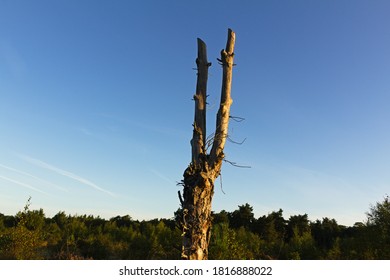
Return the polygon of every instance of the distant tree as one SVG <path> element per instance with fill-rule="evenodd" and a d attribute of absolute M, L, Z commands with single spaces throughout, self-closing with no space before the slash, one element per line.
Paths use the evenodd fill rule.
<path fill-rule="evenodd" d="M 68 223 L 68 218 L 65 213 L 66 212 L 61 211 L 57 213 L 52 219 L 57 225 L 61 230 L 65 229 Z"/>
<path fill-rule="evenodd" d="M 298 215 L 290 216 L 289 220 L 287 222 L 287 240 L 289 240 L 294 236 L 302 236 L 304 233 L 309 232 L 310 234 L 310 226 L 307 213 L 303 215 Z"/>
<path fill-rule="evenodd" d="M 209 253 L 209 258 L 212 259 L 218 259 L 216 260 L 225 259 L 229 259 L 230 253 L 230 239 L 231 241 L 230 233 L 231 235 L 230 230 L 228 222 L 224 222 L 214 223 L 213 227 L 212 228 L 212 236 L 210 240 Z"/>
<path fill-rule="evenodd" d="M 32 210 L 27 212 L 28 220 L 27 218 L 25 226 L 32 231 L 37 230 L 35 231 L 40 231 L 44 228 L 45 222 L 45 215 L 43 209 L 38 209 L 40 210 Z"/>
<path fill-rule="evenodd" d="M 335 219 L 330 219 L 326 217 L 321 220 L 323 221 L 317 220 L 313 223 L 311 223 L 311 231 L 314 238 L 319 248 L 323 250 L 325 252 L 329 250 L 333 247 L 334 243 L 339 235 L 340 237 L 341 228 L 337 223 Z"/>
<path fill-rule="evenodd" d="M 212 237 L 210 243 L 210 259 L 229 260 L 240 260 L 260 258 L 260 254 L 261 242 L 259 236 L 246 229 L 242 227 L 238 229 L 233 229 L 229 227 L 228 223 L 219 223 L 214 225 L 212 229 Z"/>
<path fill-rule="evenodd" d="M 42 220 L 44 223 L 44 216 L 43 211 L 30 211 L 31 197 L 30 197 L 25 205 L 24 210 L 17 213 L 16 217 L 17 225 L 9 230 L 0 240 L 3 253 L 3 259 L 5 257 L 9 259 L 25 260 L 36 259 L 42 259 L 41 249 L 44 245 L 42 227 L 43 227 Z"/>
<path fill-rule="evenodd" d="M 282 258 L 289 259 L 319 259 L 320 253 L 316 245 L 316 243 L 311 233 L 310 222 L 308 219 L 308 214 L 302 215 L 295 215 L 291 216 L 287 222 L 286 229 L 286 238 L 285 236 L 286 245 L 284 249 Z"/>
<path fill-rule="evenodd" d="M 112 218 L 109 220 L 116 223 L 118 227 L 129 227 L 132 223 L 132 218 L 128 215 L 124 215 L 126 216 L 117 216 L 113 218 Z"/>
<path fill-rule="evenodd" d="M 378 226 L 386 236 L 389 232 L 390 234 L 390 200 L 389 196 L 386 196 L 382 202 L 378 202 L 373 206 L 370 207 L 370 211 L 368 212 L 367 213 L 367 224 L 370 225 Z"/>
<path fill-rule="evenodd" d="M 283 210 L 281 209 L 277 210 L 279 211 L 274 211 L 267 215 L 266 220 L 269 226 L 272 225 L 273 225 L 277 236 L 275 237 L 278 239 L 284 239 L 286 235 L 286 221 L 283 216 Z"/>
<path fill-rule="evenodd" d="M 17 222 L 17 220 L 15 216 L 4 215 L 3 217 L 3 221 L 4 227 L 9 228 L 16 226 Z"/>
<path fill-rule="evenodd" d="M 274 211 L 270 213 L 266 216 L 262 218 L 264 224 L 263 237 L 266 242 L 263 248 L 266 255 L 274 259 L 280 259 L 285 245 L 286 229 L 286 222 L 283 216 L 283 210 L 279 208 L 279 211 Z"/>
<path fill-rule="evenodd" d="M 253 232 L 257 234 L 263 239 L 265 239 L 266 236 L 267 220 L 265 215 L 262 216 L 256 219 L 254 219 L 252 227 Z"/>
<path fill-rule="evenodd" d="M 230 223 L 233 228 L 236 228 L 243 227 L 247 229 L 251 229 L 255 219 L 254 218 L 253 207 L 247 203 L 244 205 L 239 206 L 239 209 L 230 214 Z"/>
<path fill-rule="evenodd" d="M 265 242 L 257 235 L 250 230 L 244 227 L 240 227 L 240 228 L 235 230 L 236 236 L 236 241 L 240 249 L 238 252 L 240 253 L 236 259 L 250 260 L 257 259 L 263 259 L 264 255 L 262 251 L 263 246 Z"/>
<path fill-rule="evenodd" d="M 224 210 L 220 211 L 222 212 L 217 213 L 213 213 L 213 224 L 217 224 L 224 223 L 229 224 L 229 217 L 230 213 L 229 213 Z"/>
<path fill-rule="evenodd" d="M 387 195 L 382 202 L 377 202 L 375 205 L 371 206 L 369 212 L 367 212 L 367 231 L 369 232 L 371 243 L 371 247 L 376 248 L 376 252 L 375 259 L 390 259 L 390 199 Z"/>

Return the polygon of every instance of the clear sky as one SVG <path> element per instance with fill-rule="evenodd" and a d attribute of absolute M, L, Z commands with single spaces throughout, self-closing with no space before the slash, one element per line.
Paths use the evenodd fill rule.
<path fill-rule="evenodd" d="M 246 119 L 242 123 L 230 122 L 230 137 L 235 141 L 247 140 L 243 145 L 226 144 L 225 151 L 228 160 L 252 167 L 245 169 L 224 164 L 222 174 L 222 190 L 218 178 L 215 188 L 213 210 L 233 211 L 246 202 L 253 206 L 256 217 L 282 208 L 285 216 L 308 213 L 309 219 L 334 218 L 341 224 L 349 225 L 364 220 L 370 205 L 382 199 L 390 190 L 390 1 L 339 0 L 251 1 L 38 1 L 0 0 L 0 213 L 15 215 L 32 196 L 32 209 L 43 208 L 49 218 L 62 210 L 70 214 L 93 214 L 106 218 L 128 214 L 136 219 L 170 218 L 179 207 L 177 192 L 181 187 L 176 185 L 190 161 L 190 143 L 194 110 L 193 98 L 196 82 L 196 37 L 202 38 L 208 46 L 208 57 L 213 64 L 209 71 L 209 90 L 208 133 L 214 129 L 221 84 L 221 69 L 216 60 L 221 49 L 225 47 L 228 27 L 236 31 L 236 41 L 231 114 Z"/>

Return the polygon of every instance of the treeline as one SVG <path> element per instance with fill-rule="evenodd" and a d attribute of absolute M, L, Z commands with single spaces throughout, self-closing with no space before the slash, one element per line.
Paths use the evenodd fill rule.
<path fill-rule="evenodd" d="M 284 218 L 282 209 L 257 218 L 254 217 L 253 208 L 248 204 L 242 205 L 232 212 L 222 211 L 213 215 L 212 235 L 209 250 L 209 259 L 390 259 L 390 204 L 389 197 L 385 197 L 384 201 L 376 203 L 367 214 L 367 221 L 358 223 L 350 227 L 339 225 L 334 219 L 324 218 L 322 220 L 310 221 L 307 214 L 290 216 L 288 220 Z M 24 209 L 14 216 L 0 215 L 0 259 L 146 259 L 180 259 L 181 243 L 181 231 L 175 219 L 157 219 L 146 221 L 133 220 L 130 216 L 118 216 L 108 220 L 88 215 L 70 215 L 60 212 L 50 219 L 46 217 L 43 210 L 29 210 L 29 201 Z M 179 209 L 175 214 L 176 218 L 180 215 Z"/>

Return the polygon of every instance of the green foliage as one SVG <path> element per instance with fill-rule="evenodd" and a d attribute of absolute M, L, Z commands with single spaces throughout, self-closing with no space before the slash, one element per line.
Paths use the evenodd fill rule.
<path fill-rule="evenodd" d="M 231 227 L 236 228 L 245 227 L 243 228 L 249 229 L 251 228 L 254 220 L 253 207 L 251 207 L 247 202 L 245 205 L 241 205 L 238 210 L 236 210 L 228 216 L 230 216 L 230 223 Z"/>
<path fill-rule="evenodd" d="M 3 234 L 0 235 L 0 242 L 1 254 L 0 258 L 5 259 L 15 259 L 19 260 L 24 259 L 41 259 L 39 251 L 44 245 L 42 230 L 44 218 L 43 210 L 37 211 L 31 211 L 29 210 L 31 198 L 29 198 L 23 212 L 19 212 L 16 216 L 17 224 L 15 227 L 5 230 Z"/>
<path fill-rule="evenodd" d="M 236 259 L 240 249 L 236 241 L 235 231 L 229 227 L 228 223 L 223 222 L 216 224 L 212 227 L 212 238 L 210 242 L 209 249 L 209 259 Z"/>
<path fill-rule="evenodd" d="M 370 207 L 370 210 L 367 214 L 368 219 L 367 222 L 366 234 L 370 241 L 370 248 L 372 248 L 372 254 L 374 259 L 390 259 L 390 199 L 387 195 L 382 202 L 378 202 L 373 206 Z"/>
<path fill-rule="evenodd" d="M 340 225 L 333 219 L 325 218 L 311 222 L 307 214 L 290 216 L 287 220 L 283 216 L 283 210 L 274 211 L 258 218 L 254 216 L 253 207 L 248 204 L 242 205 L 232 212 L 213 213 L 213 223 L 209 251 L 209 259 L 223 259 L 255 259 L 390 259 L 390 204 L 389 197 L 385 197 L 384 201 L 377 203 L 367 212 L 367 223 L 358 222 L 350 228 Z M 43 210 L 30 210 L 30 198 L 23 210 L 13 216 L 0 215 L 0 259 L 151 259 L 158 260 L 179 259 L 181 251 L 181 229 L 174 219 L 156 219 L 148 221 L 135 221 L 128 215 L 115 217 L 107 220 L 89 215 L 73 216 L 60 212 L 51 218 L 46 218 Z M 180 215 L 179 210 L 174 215 Z"/>

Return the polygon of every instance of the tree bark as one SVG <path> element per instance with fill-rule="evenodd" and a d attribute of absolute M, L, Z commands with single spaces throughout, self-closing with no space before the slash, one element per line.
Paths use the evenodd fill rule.
<path fill-rule="evenodd" d="M 206 130 L 206 107 L 207 89 L 208 71 L 208 67 L 211 66 L 211 63 L 207 61 L 207 51 L 206 44 L 202 40 L 198 38 L 197 40 L 198 46 L 198 56 L 196 60 L 197 68 L 198 72 L 197 75 L 197 79 L 196 92 L 194 96 L 195 104 L 195 117 L 194 124 L 193 137 L 191 141 L 192 149 L 192 162 L 196 165 L 201 163 L 199 158 L 201 154 L 205 154 Z"/>
<path fill-rule="evenodd" d="M 230 107 L 232 103 L 231 94 L 232 71 L 234 54 L 235 33 L 229 28 L 226 49 L 221 51 L 221 59 L 219 59 L 223 69 L 222 86 L 220 107 L 217 116 L 216 127 L 214 135 L 213 143 L 210 154 L 207 154 L 206 139 L 206 108 L 208 68 L 212 64 L 207 61 L 207 56 L 206 45 L 202 40 L 198 39 L 198 56 L 196 60 L 198 73 L 197 78 L 196 94 L 194 95 L 195 105 L 195 114 L 193 136 L 191 141 L 192 151 L 192 161 L 184 173 L 182 182 L 183 188 L 183 197 L 179 196 L 182 206 L 182 220 L 183 234 L 182 259 L 197 260 L 203 260 L 208 259 L 208 249 L 211 233 L 211 211 L 215 180 L 220 174 L 222 163 L 224 156 L 223 152 L 228 132 L 228 126 L 230 115 Z"/>

